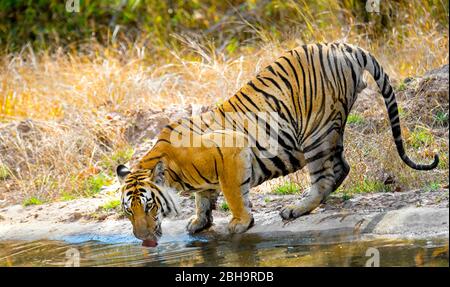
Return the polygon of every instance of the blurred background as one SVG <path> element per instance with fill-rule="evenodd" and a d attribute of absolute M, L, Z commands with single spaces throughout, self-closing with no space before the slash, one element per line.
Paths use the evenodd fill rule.
<path fill-rule="evenodd" d="M 5 203 L 39 204 L 44 202 L 96 195 L 102 186 L 114 182 L 114 165 L 134 159 L 158 131 L 159 127 L 177 111 L 191 111 L 198 107 L 206 109 L 220 103 L 232 95 L 264 66 L 273 61 L 284 51 L 306 43 L 342 41 L 361 46 L 375 55 L 392 79 L 397 93 L 403 130 L 409 154 L 419 162 L 431 162 L 433 152 L 438 152 L 441 158 L 439 169 L 431 172 L 416 172 L 405 166 L 396 154 L 382 97 L 375 92 L 361 96 L 350 116 L 346 136 L 346 154 L 353 170 L 340 191 L 347 198 L 362 192 L 399 191 L 412 189 L 433 190 L 448 187 L 448 74 L 448 65 L 448 37 L 449 3 L 442 0 L 376 1 L 351 0 L 275 1 L 218 1 L 214 0 L 172 1 L 137 0 L 78 1 L 44 0 L 33 1 L 0 0 L 0 199 Z M 306 173 L 300 172 L 269 184 L 260 192 L 299 193 L 308 185 Z M 430 83 L 426 74 L 439 68 L 439 81 Z M 147 122 L 158 123 L 149 129 Z"/>

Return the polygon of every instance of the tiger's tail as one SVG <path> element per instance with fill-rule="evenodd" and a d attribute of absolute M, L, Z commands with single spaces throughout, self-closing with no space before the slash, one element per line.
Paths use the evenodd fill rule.
<path fill-rule="evenodd" d="M 381 91 L 388 113 L 391 127 L 397 150 L 402 160 L 410 167 L 417 170 L 430 170 L 436 168 L 439 162 L 439 157 L 435 153 L 434 160 L 431 164 L 418 164 L 412 161 L 405 152 L 401 132 L 398 108 L 394 92 L 390 83 L 389 77 L 383 70 L 383 69 L 374 57 L 369 53 L 360 49 L 358 53 L 364 65 L 363 68 L 369 72 L 372 75 Z"/>

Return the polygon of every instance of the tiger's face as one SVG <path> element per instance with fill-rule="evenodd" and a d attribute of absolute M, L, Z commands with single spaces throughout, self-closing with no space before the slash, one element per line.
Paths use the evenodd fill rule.
<path fill-rule="evenodd" d="M 131 222 L 133 227 L 133 232 L 136 238 L 140 239 L 150 246 L 156 246 L 157 242 L 162 234 L 161 224 L 162 218 L 172 212 L 176 212 L 172 198 L 164 191 L 163 172 L 163 166 L 157 165 L 152 171 L 146 170 L 139 170 L 131 172 L 128 168 L 120 164 L 117 168 L 117 175 L 121 184 L 120 190 L 121 192 L 121 202 L 123 210 Z"/>

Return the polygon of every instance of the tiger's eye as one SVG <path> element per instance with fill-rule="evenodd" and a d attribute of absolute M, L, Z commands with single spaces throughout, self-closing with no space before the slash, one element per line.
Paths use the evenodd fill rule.
<path fill-rule="evenodd" d="M 146 205 L 145 212 L 147 212 L 152 209 L 153 206 L 153 202 L 148 202 Z"/>

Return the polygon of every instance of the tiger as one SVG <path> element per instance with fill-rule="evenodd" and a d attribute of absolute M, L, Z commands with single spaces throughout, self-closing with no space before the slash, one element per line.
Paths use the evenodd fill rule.
<path fill-rule="evenodd" d="M 432 170 L 439 164 L 439 156 L 435 154 L 432 164 L 418 164 L 412 161 L 405 152 L 400 125 L 399 113 L 395 95 L 388 76 L 373 55 L 359 47 L 344 43 L 319 43 L 300 46 L 284 53 L 275 61 L 263 69 L 227 100 L 202 114 L 177 120 L 169 124 L 162 129 L 154 145 L 131 169 L 124 165 L 117 166 L 116 172 L 121 185 L 121 205 L 132 224 L 134 234 L 137 238 L 155 245 L 162 235 L 161 224 L 163 217 L 179 214 L 179 209 L 174 192 L 195 193 L 195 215 L 189 219 L 186 228 L 190 235 L 209 228 L 213 223 L 212 211 L 215 207 L 218 195 L 221 191 L 232 215 L 227 230 L 232 234 L 245 232 L 255 224 L 248 195 L 250 189 L 268 180 L 295 172 L 307 166 L 310 177 L 310 186 L 295 203 L 281 208 L 280 214 L 283 220 L 292 220 L 309 213 L 323 203 L 329 195 L 339 187 L 350 172 L 350 167 L 344 156 L 344 129 L 349 114 L 358 94 L 368 86 L 363 75 L 367 70 L 375 81 L 383 97 L 397 151 L 402 161 L 411 168 L 418 170 Z M 268 114 L 265 119 L 257 122 L 256 114 Z M 270 131 L 275 125 L 279 127 L 274 137 Z M 179 144 L 179 138 L 188 138 L 185 144 Z M 249 129 L 251 123 L 260 129 Z M 268 148 L 267 140 L 275 144 Z M 266 136 L 261 140 L 257 132 Z M 238 143 L 227 145 L 223 141 Z"/>

